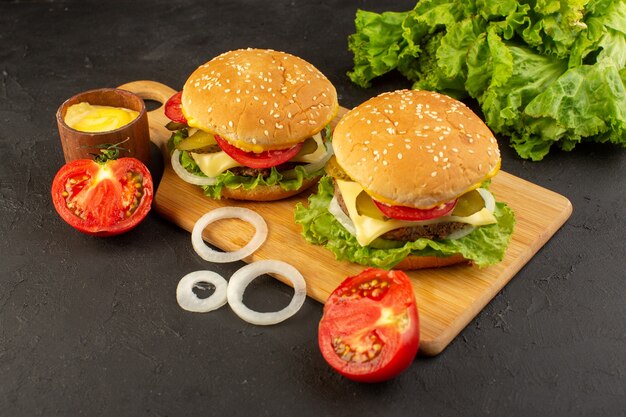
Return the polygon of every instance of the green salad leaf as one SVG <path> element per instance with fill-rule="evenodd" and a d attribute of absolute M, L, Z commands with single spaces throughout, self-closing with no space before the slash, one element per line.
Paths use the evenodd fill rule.
<path fill-rule="evenodd" d="M 481 108 L 486 123 L 495 133 L 510 137 L 510 143 L 521 157 L 534 160 L 542 160 L 554 146 L 568 151 L 584 141 L 608 142 L 626 147 L 626 2 L 606 0 L 420 0 L 411 11 L 376 13 L 358 10 L 356 14 L 356 32 L 348 38 L 348 45 L 354 56 L 354 68 L 348 74 L 352 81 L 364 87 L 370 86 L 373 79 L 390 71 L 397 70 L 413 83 L 412 88 L 439 91 L 460 99 L 468 97 L 476 99 Z"/>
<path fill-rule="evenodd" d="M 497 224 L 479 227 L 463 238 L 452 240 L 434 240 L 422 238 L 406 243 L 401 247 L 382 249 L 359 245 L 355 237 L 346 230 L 327 209 L 335 191 L 331 177 L 325 176 L 319 181 L 317 193 L 309 196 L 308 207 L 298 202 L 295 211 L 295 221 L 302 226 L 302 233 L 306 240 L 314 244 L 323 245 L 334 253 L 337 259 L 345 259 L 356 263 L 388 269 L 392 268 L 410 254 L 421 256 L 434 256 L 445 257 L 460 253 L 479 267 L 495 264 L 502 260 L 513 231 L 515 220 L 512 210 L 503 203 L 497 203 L 495 214 Z"/>

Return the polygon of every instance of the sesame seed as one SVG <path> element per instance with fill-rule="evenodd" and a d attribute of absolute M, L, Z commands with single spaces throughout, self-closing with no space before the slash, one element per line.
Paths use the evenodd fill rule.
<path fill-rule="evenodd" d="M 431 177 L 433 177 L 437 176 L 437 171 L 433 171 L 431 174 Z"/>
<path fill-rule="evenodd" d="M 264 130 L 264 132 L 265 136 L 269 136 L 269 134 L 268 130 Z"/>
<path fill-rule="evenodd" d="M 397 157 L 400 161 L 403 157 L 403 154 L 402 153 L 398 153 L 397 156 Z"/>

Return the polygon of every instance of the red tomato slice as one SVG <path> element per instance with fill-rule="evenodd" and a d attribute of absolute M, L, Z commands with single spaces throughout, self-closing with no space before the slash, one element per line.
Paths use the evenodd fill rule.
<path fill-rule="evenodd" d="M 243 165 L 252 168 L 269 168 L 286 162 L 295 156 L 299 152 L 303 145 L 303 142 L 297 144 L 290 148 L 284 149 L 263 151 L 259 153 L 249 152 L 240 149 L 231 144 L 227 141 L 219 136 L 215 135 L 216 140 L 221 149 L 233 159 Z"/>
<path fill-rule="evenodd" d="M 153 182 L 147 167 L 140 161 L 134 158 L 122 158 L 101 163 L 86 159 L 70 161 L 60 169 L 53 180 L 51 192 L 53 202 L 56 210 L 65 221 L 77 230 L 88 234 L 100 236 L 110 236 L 123 233 L 133 228 L 145 218 L 150 209 L 153 196 Z"/>
<path fill-rule="evenodd" d="M 175 122 L 184 124 L 188 124 L 187 120 L 184 115 L 182 111 L 182 90 L 169 98 L 164 107 L 164 112 L 167 117 L 171 120 Z"/>
<path fill-rule="evenodd" d="M 442 204 L 431 209 L 420 209 L 402 206 L 389 205 L 372 199 L 380 211 L 387 217 L 399 220 L 414 221 L 420 221 L 432 219 L 444 216 L 451 213 L 456 205 L 457 199 L 447 203 Z"/>
<path fill-rule="evenodd" d="M 368 268 L 358 275 L 346 278 L 331 294 L 324 307 L 324 313 L 319 325 L 318 340 L 321 352 L 326 361 L 339 373 L 350 379 L 361 382 L 377 382 L 391 379 L 407 368 L 413 361 L 419 346 L 419 325 L 418 312 L 412 287 L 408 277 L 401 271 L 387 271 L 374 268 Z"/>

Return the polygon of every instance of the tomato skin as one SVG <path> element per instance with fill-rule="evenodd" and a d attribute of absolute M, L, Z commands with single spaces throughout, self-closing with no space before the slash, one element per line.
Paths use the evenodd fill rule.
<path fill-rule="evenodd" d="M 84 233 L 97 236 L 113 236 L 129 231 L 140 223 L 150 211 L 153 195 L 153 183 L 149 170 L 142 162 L 134 158 L 121 158 L 100 163 L 87 159 L 74 160 L 64 165 L 57 173 L 52 183 L 51 192 L 54 207 L 63 220 L 76 229 Z"/>
<path fill-rule="evenodd" d="M 324 307 L 324 313 L 319 325 L 318 336 L 319 347 L 324 358 L 337 372 L 354 381 L 370 383 L 388 380 L 398 375 L 412 363 L 419 347 L 419 320 L 417 307 L 411 283 L 403 271 L 387 271 L 375 268 L 367 268 L 358 275 L 346 278 L 330 295 Z"/>
<path fill-rule="evenodd" d="M 182 111 L 182 90 L 168 99 L 164 106 L 164 112 L 166 116 L 171 120 L 177 123 L 188 124 L 187 120 Z"/>
<path fill-rule="evenodd" d="M 270 168 L 286 162 L 295 156 L 299 152 L 303 145 L 303 142 L 297 144 L 287 149 L 270 150 L 257 153 L 244 151 L 231 144 L 226 140 L 217 135 L 214 136 L 221 149 L 233 159 L 241 164 L 251 168 Z"/>
<path fill-rule="evenodd" d="M 428 220 L 444 216 L 450 214 L 454 209 L 458 199 L 453 200 L 430 209 L 420 209 L 404 206 L 389 205 L 372 199 L 372 200 L 381 212 L 387 217 L 399 220 L 414 221 L 421 221 Z"/>

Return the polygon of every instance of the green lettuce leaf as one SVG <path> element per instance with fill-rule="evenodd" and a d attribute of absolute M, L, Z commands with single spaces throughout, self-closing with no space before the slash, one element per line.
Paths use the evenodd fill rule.
<path fill-rule="evenodd" d="M 349 37 L 349 48 L 354 55 L 354 70 L 348 74 L 353 82 L 363 87 L 371 86 L 371 80 L 396 68 L 399 54 L 406 44 L 402 37 L 403 29 L 401 24 L 408 13 L 387 12 L 380 14 L 359 10 L 356 14 L 356 21 L 359 31 Z"/>
<path fill-rule="evenodd" d="M 303 186 L 303 180 L 318 177 L 324 174 L 324 169 L 309 174 L 300 166 L 295 166 L 296 177 L 287 179 L 274 167 L 271 168 L 270 176 L 264 177 L 260 175 L 255 177 L 247 176 L 239 176 L 235 175 L 230 171 L 226 171 L 216 177 L 217 181 L 215 185 L 207 186 L 202 186 L 205 195 L 215 199 L 221 199 L 221 192 L 224 187 L 235 188 L 242 187 L 247 190 L 253 189 L 259 186 L 271 186 L 278 185 L 285 190 L 296 190 Z"/>
<path fill-rule="evenodd" d="M 397 248 L 381 249 L 360 246 L 354 237 L 328 211 L 328 206 L 333 196 L 334 190 L 331 178 L 326 176 L 320 180 L 317 193 L 309 196 L 308 207 L 300 203 L 295 208 L 295 221 L 302 226 L 302 233 L 306 240 L 313 244 L 323 245 L 334 253 L 337 259 L 344 259 L 364 265 L 390 269 L 410 254 L 421 256 L 435 256 L 444 257 L 459 253 L 480 267 L 496 264 L 502 260 L 514 228 L 515 220 L 513 212 L 504 203 L 497 203 L 495 213 L 498 223 L 477 228 L 471 233 L 460 239 L 438 241 L 422 238 Z"/>

